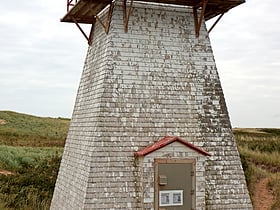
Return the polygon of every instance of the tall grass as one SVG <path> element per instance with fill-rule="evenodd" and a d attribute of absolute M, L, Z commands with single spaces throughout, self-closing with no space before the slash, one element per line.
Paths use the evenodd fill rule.
<path fill-rule="evenodd" d="M 239 152 L 251 163 L 252 163 L 257 166 L 266 168 L 268 170 L 270 169 L 274 171 L 280 171 L 280 151 L 273 151 L 270 153 L 266 152 L 262 152 L 258 150 L 252 150 L 247 147 L 239 147 Z"/>
<path fill-rule="evenodd" d="M 52 195 L 62 154 L 62 148 L 26 148 L 6 146 L 0 146 L 0 157 L 1 169 L 9 170 L 13 172 L 13 175 L 6 176 L 4 175 L 0 175 L 0 205 L 1 209 L 17 209 L 21 210 L 30 209 L 48 209 L 50 205 Z"/>
<path fill-rule="evenodd" d="M 17 171 L 24 168 L 30 167 L 34 167 L 39 165 L 44 161 L 49 158 L 57 155 L 61 156 L 63 149 L 61 148 L 47 148 L 25 147 L 14 147 L 10 146 L 0 145 L 0 168 L 12 171 L 16 170 Z"/>
<path fill-rule="evenodd" d="M 276 198 L 280 198 L 280 172 L 277 173 L 272 175 L 271 174 L 268 184 L 269 189 L 274 190 L 272 189 L 277 189 L 279 190 L 274 191 L 274 195 Z M 277 199 L 275 203 L 274 204 L 271 209 L 274 210 L 279 210 L 280 204 L 280 199 Z"/>
<path fill-rule="evenodd" d="M 280 129 L 272 129 L 264 128 L 262 129 L 235 129 L 234 132 L 242 162 L 243 168 L 245 173 L 246 179 L 251 196 L 254 196 L 255 186 L 258 181 L 263 178 L 268 178 L 268 187 L 273 193 L 275 197 L 275 202 L 271 208 L 273 210 L 280 209 L 280 144 Z"/>

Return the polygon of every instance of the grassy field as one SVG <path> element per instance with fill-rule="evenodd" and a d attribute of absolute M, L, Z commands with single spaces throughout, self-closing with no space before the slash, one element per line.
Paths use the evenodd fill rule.
<path fill-rule="evenodd" d="M 6 210 L 17 209 L 21 210 L 48 209 L 50 204 L 56 178 L 70 120 L 61 118 L 43 118 L 7 111 L 0 111 L 0 209 Z M 237 128 L 233 130 L 237 142 L 251 197 L 255 206 L 257 202 L 255 198 L 258 183 L 262 180 L 267 180 L 264 191 L 265 190 L 273 194 L 274 199 L 270 209 L 275 210 L 280 208 L 280 129 L 253 129 Z M 12 174 L 3 175 L 8 172 Z"/>
<path fill-rule="evenodd" d="M 70 120 L 62 118 L 46 118 L 33 116 L 14 112 L 8 111 L 0 111 L 0 145 L 21 146 L 44 147 L 63 147 L 65 142 L 65 138 L 68 130 Z"/>
<path fill-rule="evenodd" d="M 254 207 L 259 202 L 256 195 L 260 189 L 256 189 L 256 188 L 261 180 L 268 180 L 264 190 L 265 190 L 271 193 L 273 198 L 272 204 L 270 209 L 275 210 L 280 208 L 280 129 L 270 129 L 266 128 L 252 129 L 247 129 L 243 128 L 241 129 L 234 129 L 234 133 L 242 161 L 245 173 L 250 194 L 253 201 Z"/>
<path fill-rule="evenodd" d="M 49 209 L 56 178 L 63 150 L 63 147 L 68 129 L 70 120 L 59 118 L 43 118 L 7 111 L 0 111 L 0 172 L 3 172 L 0 175 L 0 209 L 3 210 L 38 210 Z M 12 173 L 6 177 L 7 173 Z"/>
<path fill-rule="evenodd" d="M 61 158 L 63 148 L 44 148 L 22 147 L 0 146 L 0 168 L 3 172 L 7 171 L 13 173 L 7 176 L 0 174 L 0 209 L 39 209 L 49 209 L 50 203 Z"/>

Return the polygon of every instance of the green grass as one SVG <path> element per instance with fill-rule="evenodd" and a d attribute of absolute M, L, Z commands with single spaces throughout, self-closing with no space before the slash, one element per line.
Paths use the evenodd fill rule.
<path fill-rule="evenodd" d="M 269 181 L 268 185 L 269 189 L 274 190 L 274 194 L 276 198 L 280 198 L 280 172 L 278 173 L 276 173 L 272 175 L 271 176 L 269 180 Z M 277 209 L 279 210 L 280 204 L 280 199 L 277 199 L 273 206 L 272 205 L 272 210 L 277 210 Z M 275 191 L 274 189 L 279 189 Z"/>
<path fill-rule="evenodd" d="M 0 169 L 4 169 L 12 172 L 13 174 L 8 176 L 0 175 L 0 209 L 17 209 L 21 210 L 34 209 L 49 209 L 50 204 L 55 183 L 63 149 L 61 148 L 40 148 L 22 147 L 0 146 Z"/>
<path fill-rule="evenodd" d="M 40 210 L 49 209 L 50 204 L 64 145 L 70 121 L 69 119 L 57 118 L 45 118 L 39 117 L 7 111 L 0 111 L 0 170 L 6 170 L 13 173 L 7 176 L 0 174 L 0 210 L 7 210 L 15 209 L 23 210 Z"/>
<path fill-rule="evenodd" d="M 14 112 L 8 111 L 0 111 L 0 119 L 2 122 L 0 125 L 0 145 L 21 146 L 48 147 L 56 146 L 61 148 L 64 144 L 70 121 L 69 119 L 61 118 L 46 118 L 33 116 Z"/>
<path fill-rule="evenodd" d="M 261 128 L 257 129 L 244 129 L 234 129 L 234 133 L 236 140 L 247 182 L 251 197 L 253 197 L 255 190 L 255 186 L 258 181 L 263 178 L 268 178 L 269 182 L 267 187 L 272 191 L 275 197 L 275 202 L 271 208 L 272 210 L 280 208 L 280 143 L 280 129 Z"/>
<path fill-rule="evenodd" d="M 35 167 L 39 165 L 47 159 L 52 157 L 55 156 L 61 156 L 63 149 L 64 148 L 54 148 L 56 147 L 48 148 L 24 147 L 16 147 L 10 146 L 0 145 L 0 169 L 3 169 L 11 171 L 17 171 L 21 170 L 25 168 Z"/>

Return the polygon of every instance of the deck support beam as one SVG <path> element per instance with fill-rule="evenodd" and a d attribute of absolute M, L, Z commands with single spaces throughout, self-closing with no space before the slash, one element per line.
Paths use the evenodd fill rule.
<path fill-rule="evenodd" d="M 213 29 L 223 16 L 225 13 L 225 12 L 221 14 L 213 24 L 208 31 L 209 34 Z"/>
<path fill-rule="evenodd" d="M 109 10 L 107 17 L 106 23 L 104 24 L 100 18 L 96 15 L 96 18 L 100 24 L 101 24 L 104 29 L 106 34 L 108 34 L 111 20 L 113 11 L 114 4 L 113 1 L 110 5 Z"/>
<path fill-rule="evenodd" d="M 128 31 L 128 26 L 129 18 L 131 14 L 132 10 L 133 0 L 130 1 L 130 4 L 129 9 L 127 14 L 127 9 L 126 4 L 127 6 L 127 0 L 123 0 L 123 18 L 124 30 L 126 34 Z"/>
<path fill-rule="evenodd" d="M 93 44 L 92 43 L 92 40 L 94 32 L 94 28 L 96 20 L 96 18 L 93 18 L 93 20 L 89 36 L 87 35 L 77 21 L 72 15 L 71 18 L 72 20 L 78 28 L 86 39 L 89 45 Z"/>
<path fill-rule="evenodd" d="M 89 38 L 79 24 L 76 19 L 72 16 L 71 17 L 72 20 L 81 32 L 83 35 L 87 40 L 89 43 Z"/>
<path fill-rule="evenodd" d="M 93 19 L 93 24 L 92 22 L 90 33 L 88 39 L 88 45 L 92 46 L 90 45 L 92 45 L 92 41 L 94 33 L 95 24 L 96 22 L 96 18 Z"/>
<path fill-rule="evenodd" d="M 75 23 L 84 36 L 87 40 L 89 45 L 91 45 L 91 39 L 93 38 L 94 28 L 96 20 L 99 22 L 104 29 L 106 34 L 108 35 L 115 1 L 111 0 L 102 1 L 92 0 L 67 0 L 67 14 L 60 20 L 63 22 L 70 22 Z M 191 6 L 193 10 L 195 36 L 198 38 L 200 34 L 202 24 L 204 20 L 206 21 L 214 17 L 219 16 L 214 23 L 207 32 L 210 33 L 226 12 L 232 8 L 240 4 L 245 2 L 245 0 L 230 0 L 233 1 L 229 3 L 225 3 L 225 0 L 186 0 L 179 3 L 182 5 Z M 128 28 L 129 20 L 133 10 L 133 0 L 123 0 L 123 25 L 125 33 L 128 33 Z M 79 24 L 92 24 L 89 36 L 86 34 Z M 101 18 L 97 15 L 104 9 L 106 9 L 107 14 L 102 14 L 107 16 Z M 166 2 L 171 4 L 175 0 L 166 0 Z"/>
<path fill-rule="evenodd" d="M 199 37 L 200 31 L 200 30 L 204 16 L 206 7 L 208 2 L 208 0 L 202 0 L 202 5 L 198 6 L 194 6 L 193 8 L 193 12 L 195 24 L 195 31 L 196 37 Z M 201 11 L 199 19 L 198 18 L 198 14 L 197 10 L 202 6 Z"/>

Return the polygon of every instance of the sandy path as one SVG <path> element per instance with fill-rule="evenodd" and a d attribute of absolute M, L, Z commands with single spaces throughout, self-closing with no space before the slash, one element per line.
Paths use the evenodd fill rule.
<path fill-rule="evenodd" d="M 270 210 L 272 205 L 273 204 L 275 200 L 274 199 L 273 192 L 272 192 L 267 188 L 268 178 L 263 178 L 265 179 L 262 179 L 256 184 L 255 189 L 255 193 L 253 198 L 254 202 L 254 210 Z"/>

